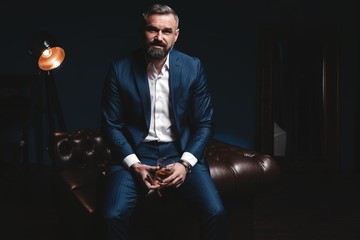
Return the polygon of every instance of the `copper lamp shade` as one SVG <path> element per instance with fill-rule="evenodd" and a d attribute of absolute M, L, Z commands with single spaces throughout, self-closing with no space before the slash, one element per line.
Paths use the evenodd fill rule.
<path fill-rule="evenodd" d="M 43 52 L 40 56 L 38 60 L 38 65 L 40 69 L 47 71 L 47 70 L 51 70 L 57 68 L 61 64 L 65 57 L 65 53 L 63 49 L 59 47 L 53 47 L 45 50 Z"/>
<path fill-rule="evenodd" d="M 59 46 L 57 44 L 48 33 L 40 33 L 40 34 L 34 35 L 34 36 L 31 42 L 32 46 L 31 45 L 30 53 L 35 55 L 37 57 L 38 61 L 38 66 L 41 70 L 48 71 L 52 70 L 60 66 L 63 61 L 65 57 L 65 51 Z"/>

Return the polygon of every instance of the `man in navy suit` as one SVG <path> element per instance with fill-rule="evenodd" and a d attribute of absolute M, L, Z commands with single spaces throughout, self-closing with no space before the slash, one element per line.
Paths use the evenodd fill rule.
<path fill-rule="evenodd" d="M 186 202 L 199 216 L 201 238 L 205 240 L 216 239 L 226 239 L 225 222 L 225 210 L 219 194 L 211 178 L 204 156 L 205 149 L 213 133 L 213 109 L 211 97 L 208 91 L 204 69 L 199 59 L 185 54 L 173 48 L 179 34 L 179 18 L 173 9 L 165 5 L 155 4 L 150 7 L 147 12 L 143 14 L 143 46 L 125 58 L 115 60 L 111 64 L 104 84 L 102 104 L 102 130 L 111 150 L 113 162 L 108 173 L 105 195 L 104 214 L 106 239 L 127 239 L 129 219 L 139 199 L 143 197 L 151 190 L 157 191 L 161 190 L 162 194 L 172 194 Z M 150 177 L 157 168 L 156 161 L 160 158 L 166 158 L 169 162 L 175 161 L 174 172 L 168 177 L 162 181 L 155 181 Z M 179 231 L 186 231 L 179 226 Z"/>

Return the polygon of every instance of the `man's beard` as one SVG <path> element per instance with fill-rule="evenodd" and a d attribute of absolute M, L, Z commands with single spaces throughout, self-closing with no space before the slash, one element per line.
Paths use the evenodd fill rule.
<path fill-rule="evenodd" d="M 173 47 L 173 44 L 170 48 L 166 48 L 166 45 L 160 42 L 153 42 L 147 44 L 147 55 L 149 59 L 151 59 L 158 60 L 163 58 L 167 56 L 167 55 Z M 152 47 L 154 46 L 159 46 L 163 47 L 161 49 Z"/>

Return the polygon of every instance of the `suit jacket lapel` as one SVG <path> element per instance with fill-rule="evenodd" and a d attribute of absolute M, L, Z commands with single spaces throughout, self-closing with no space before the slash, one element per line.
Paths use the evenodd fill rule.
<path fill-rule="evenodd" d="M 146 64 L 143 62 L 136 62 L 133 67 L 133 72 L 135 77 L 135 81 L 137 85 L 138 89 L 138 93 L 140 96 L 145 119 L 146 120 L 147 128 L 149 128 L 150 124 L 151 113 L 151 109 L 150 94 L 147 76 L 147 71 Z"/>
<path fill-rule="evenodd" d="M 172 114 L 176 125 L 178 121 L 176 111 L 177 113 L 176 107 L 177 109 L 177 99 L 179 99 L 179 95 L 182 93 L 182 89 L 180 83 L 181 83 L 180 78 L 181 80 L 181 68 L 178 62 L 178 57 L 174 50 L 173 49 L 170 53 L 169 65 L 170 71 L 169 83 L 170 87 L 170 101 L 172 108 Z"/>

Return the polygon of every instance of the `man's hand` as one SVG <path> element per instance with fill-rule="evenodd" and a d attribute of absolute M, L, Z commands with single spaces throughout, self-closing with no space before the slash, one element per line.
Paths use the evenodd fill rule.
<path fill-rule="evenodd" d="M 152 173 L 159 168 L 156 166 L 152 166 L 144 164 L 138 163 L 133 163 L 135 164 L 131 165 L 130 170 L 137 174 L 149 190 L 155 190 L 160 188 L 161 187 L 159 183 L 152 177 L 153 175 Z"/>
<path fill-rule="evenodd" d="M 174 166 L 174 172 L 168 177 L 164 179 L 163 180 L 160 184 L 163 187 L 168 187 L 175 186 L 176 188 L 181 186 L 181 184 L 185 181 L 187 172 L 184 166 L 181 164 L 177 162 L 176 162 Z"/>

